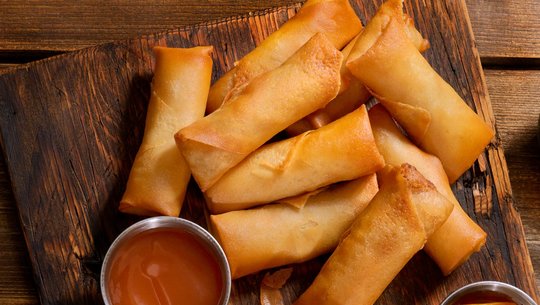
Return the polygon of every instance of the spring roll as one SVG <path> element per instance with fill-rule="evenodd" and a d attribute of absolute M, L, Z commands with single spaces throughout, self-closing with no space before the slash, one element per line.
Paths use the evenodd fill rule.
<path fill-rule="evenodd" d="M 351 52 L 360 34 L 351 40 L 342 51 L 344 58 L 340 72 L 341 78 L 340 93 L 322 109 L 318 110 L 293 124 L 287 128 L 287 133 L 291 136 L 295 136 L 303 132 L 319 128 L 330 122 L 335 120 L 352 111 L 368 101 L 372 96 L 368 89 L 355 77 L 350 72 L 346 66 L 346 60 Z M 400 10 L 395 9 L 395 3 L 389 1 L 382 4 L 368 26 L 372 27 L 395 15 L 401 16 L 404 22 L 407 35 L 410 40 L 421 53 L 429 48 L 429 43 L 416 28 L 411 17 L 405 14 Z"/>
<path fill-rule="evenodd" d="M 295 136 L 307 131 L 320 128 L 338 119 L 356 109 L 367 102 L 371 97 L 371 95 L 367 89 L 358 81 L 355 79 L 350 82 L 349 86 L 346 90 L 339 94 L 322 109 L 320 109 L 296 122 L 287 128 L 286 131 L 289 136 Z"/>
<path fill-rule="evenodd" d="M 254 78 L 235 99 L 231 100 L 217 111 L 199 120 L 179 131 L 175 136 L 179 148 L 190 166 L 194 177 L 202 191 L 206 190 L 228 170 L 237 164 L 249 154 L 295 121 L 322 107 L 335 97 L 339 88 L 339 69 L 343 55 L 321 34 L 317 34 L 279 68 Z"/>
<path fill-rule="evenodd" d="M 207 107 L 207 113 L 211 113 L 221 106 L 226 97 L 233 88 L 247 82 L 258 75 L 274 69 L 281 65 L 316 33 L 323 33 L 338 50 L 344 47 L 352 38 L 358 34 L 362 27 L 361 22 L 350 5 L 349 0 L 308 0 L 293 18 L 288 21 L 268 37 L 257 47 L 240 60 L 235 67 L 226 73 L 211 87 Z"/>
<path fill-rule="evenodd" d="M 265 269 L 295 263 L 303 262 L 333 250 L 337 245 L 341 236 L 349 227 L 358 214 L 363 210 L 375 195 L 378 190 L 376 175 L 372 174 L 355 180 L 334 185 L 308 198 L 304 206 L 299 208 L 283 203 L 270 204 L 257 208 L 246 210 L 234 211 L 210 217 L 213 231 L 223 248 L 228 259 L 233 279 Z"/>
<path fill-rule="evenodd" d="M 453 205 L 437 192 L 434 186 L 408 164 L 398 167 L 387 166 L 379 175 L 379 191 L 368 206 L 353 223 L 348 233 L 339 244 L 336 249 L 324 265 L 312 284 L 294 304 L 296 305 L 311 304 L 331 305 L 356 304 L 369 305 L 374 303 L 389 284 L 415 253 L 422 249 L 428 237 L 441 225 L 451 212 Z"/>
<path fill-rule="evenodd" d="M 372 27 L 382 23 L 386 20 L 395 16 L 402 19 L 405 26 L 404 28 L 407 36 L 413 45 L 421 52 L 425 51 L 430 47 L 429 43 L 415 27 L 413 19 L 409 16 L 403 13 L 403 10 L 397 10 L 398 4 L 394 2 L 401 0 L 391 0 L 382 4 L 375 15 L 370 21 Z M 346 65 L 346 60 L 344 60 L 340 69 L 341 83 L 339 94 L 341 94 L 347 90 L 353 83 L 359 83 L 355 76 L 350 72 Z M 360 30 L 360 33 L 356 36 L 342 49 L 342 53 L 345 59 L 347 59 L 351 53 L 358 39 L 362 33 Z"/>
<path fill-rule="evenodd" d="M 203 117 L 211 78 L 212 60 L 210 55 L 213 47 L 197 47 L 188 49 L 155 47 L 154 51 L 156 58 L 155 71 L 151 87 L 151 95 L 147 112 L 145 129 L 142 143 L 135 158 L 128 180 L 125 192 L 119 206 L 120 211 L 144 216 L 161 215 L 178 216 L 183 202 L 186 190 L 190 177 L 190 171 L 183 157 L 175 146 L 174 133 L 179 129 L 190 124 L 196 120 Z"/>
<path fill-rule="evenodd" d="M 367 101 L 372 96 L 363 85 L 350 73 L 345 65 L 345 60 L 343 60 L 340 70 L 340 75 L 341 81 L 339 94 L 323 108 L 316 111 L 287 127 L 286 132 L 291 136 L 295 136 L 307 131 L 319 128 L 331 122 L 356 109 Z M 344 59 L 348 56 L 353 47 L 358 35 L 349 42 L 345 48 L 341 51 Z"/>
<path fill-rule="evenodd" d="M 440 159 L 451 183 L 461 176 L 474 162 L 490 141 L 494 134 L 491 128 L 467 105 L 450 85 L 443 80 L 408 39 L 404 29 L 405 25 L 401 17 L 391 18 L 376 27 L 366 26 L 347 60 L 347 67 L 372 93 L 385 107 L 406 131 L 417 145 Z M 395 1 L 400 7 L 395 9 L 401 10 L 401 1 Z"/>
<path fill-rule="evenodd" d="M 312 191 L 324 186 L 340 181 L 350 180 L 376 172 L 384 166 L 384 161 L 377 149 L 371 130 L 365 105 L 357 110 L 332 123 L 314 131 L 305 133 L 295 137 L 265 145 L 228 172 L 205 193 L 208 205 L 212 212 L 218 213 L 247 208 Z"/>
<path fill-rule="evenodd" d="M 454 209 L 443 225 L 429 239 L 424 249 L 439 266 L 444 275 L 448 275 L 469 258 L 471 254 L 478 251 L 485 243 L 487 234 L 469 217 L 455 197 L 450 186 L 445 172 L 438 158 L 422 151 L 405 137 L 395 124 L 390 115 L 380 103 L 369 109 L 369 117 L 377 146 L 388 165 L 398 166 L 403 163 L 408 163 L 412 165 L 427 179 L 432 182 L 440 193 L 454 205 Z"/>

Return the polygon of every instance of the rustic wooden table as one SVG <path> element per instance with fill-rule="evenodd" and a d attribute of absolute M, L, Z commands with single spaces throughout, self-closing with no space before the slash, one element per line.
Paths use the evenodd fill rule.
<path fill-rule="evenodd" d="M 540 284 L 540 219 L 540 147 L 537 137 L 537 129 L 540 111 L 540 0 L 501 1 L 483 0 L 469 0 L 467 4 L 478 49 L 480 53 L 500 137 L 504 147 L 516 205 L 522 217 L 530 253 L 536 273 L 537 283 Z M 54 0 L 31 2 L 18 0 L 0 3 L 0 69 L 96 44 L 114 40 L 126 39 L 150 33 L 275 6 L 298 2 L 294 0 L 273 0 L 269 1 L 247 0 L 190 0 L 178 1 L 164 0 L 152 5 L 143 0 L 106 2 L 86 0 L 77 2 Z M 39 302 L 23 237 L 4 159 L 0 158 L 0 304 L 38 304 Z"/>

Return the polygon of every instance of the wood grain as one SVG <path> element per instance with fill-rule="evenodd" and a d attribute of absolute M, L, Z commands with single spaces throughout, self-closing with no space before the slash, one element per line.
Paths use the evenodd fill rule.
<path fill-rule="evenodd" d="M 540 58 L 540 1 L 536 0 L 504 1 L 480 0 L 467 1 L 470 18 L 474 29 L 477 46 L 483 56 L 491 61 L 500 61 L 504 62 L 504 59 L 527 58 Z"/>
<path fill-rule="evenodd" d="M 2 245 L 0 249 L 0 304 L 12 305 L 19 304 L 37 304 L 37 295 L 34 287 L 34 283 L 30 281 L 32 274 L 27 250 L 24 242 L 24 238 L 19 224 L 17 211 L 3 157 L 0 157 L 0 240 Z"/>
<path fill-rule="evenodd" d="M 180 42 L 176 36 L 172 38 L 161 35 L 150 37 L 148 41 L 127 47 L 122 47 L 122 43 L 109 45 L 105 49 L 95 48 L 69 55 L 70 59 L 77 59 L 80 65 L 66 69 L 65 61 L 56 59 L 47 62 L 47 67 L 39 68 L 39 64 L 29 66 L 31 72 L 38 72 L 38 80 L 35 75 L 19 75 L 18 81 L 19 85 L 34 79 L 37 91 L 46 90 L 40 93 L 16 92 L 27 97 L 37 97 L 42 98 L 54 96 L 51 101 L 51 109 L 41 106 L 36 109 L 22 108 L 18 109 L 2 107 L 8 115 L 29 116 L 35 120 L 36 127 L 47 126 L 51 123 L 40 117 L 45 113 L 49 115 L 53 122 L 63 124 L 50 131 L 37 130 L 34 136 L 28 136 L 17 139 L 28 145 L 28 149 L 45 155 L 46 160 L 40 160 L 39 154 L 26 157 L 20 163 L 26 161 L 47 162 L 40 168 L 32 168 L 29 176 L 24 175 L 28 173 L 17 173 L 16 181 L 36 181 L 52 189 L 46 190 L 51 197 L 38 197 L 45 202 L 52 200 L 66 200 L 65 204 L 76 202 L 81 203 L 82 208 L 69 205 L 67 209 L 69 213 L 80 214 L 70 220 L 81 222 L 75 224 L 82 227 L 72 238 L 67 241 L 68 246 L 78 246 L 76 251 L 67 252 L 68 259 L 80 268 L 76 272 L 83 273 L 84 280 L 80 286 L 84 292 L 95 290 L 95 284 L 92 279 L 95 267 L 107 244 L 118 231 L 133 220 L 124 218 L 108 210 L 114 203 L 121 192 L 122 184 L 126 180 L 125 172 L 140 139 L 141 125 L 144 115 L 144 108 L 148 85 L 151 59 L 148 55 L 148 48 L 155 43 L 161 44 L 172 39 L 176 45 L 188 45 L 190 39 L 199 39 L 198 43 L 205 40 L 220 39 L 219 34 L 227 32 L 223 30 L 214 37 L 202 36 L 199 31 L 194 35 L 180 35 Z M 101 119 L 97 116 L 83 114 L 81 121 L 62 121 L 64 109 L 62 105 L 75 102 L 69 110 L 80 112 L 86 112 L 87 107 L 101 107 L 94 105 L 95 100 L 81 99 L 74 99 L 70 97 L 70 80 L 55 80 L 55 73 L 63 69 L 68 70 L 73 78 L 82 78 L 88 82 L 88 87 L 82 87 L 83 91 L 77 94 L 88 93 L 94 96 L 99 84 L 107 79 L 107 71 L 116 73 L 124 77 L 124 73 L 135 73 L 137 77 L 132 84 L 114 84 L 115 87 L 106 93 L 111 94 L 116 94 L 118 100 L 112 98 L 107 101 L 113 103 L 107 107 L 119 107 L 124 111 L 119 117 L 105 117 Z M 442 55 L 434 52 L 427 55 L 432 62 L 439 63 L 439 68 L 443 74 L 448 77 L 451 83 L 460 88 L 467 87 L 463 91 L 465 95 L 472 98 L 489 119 L 491 114 L 489 107 L 485 109 L 481 108 L 485 102 L 483 95 L 485 91 L 481 83 L 474 83 L 471 79 L 465 80 L 453 75 L 454 71 L 458 74 L 468 69 L 470 62 L 465 63 L 460 61 L 461 56 L 471 57 L 478 65 L 478 55 L 454 49 L 472 42 L 466 40 L 449 46 L 450 53 Z M 96 180 L 96 176 L 89 175 L 91 181 L 83 181 L 90 184 L 90 187 L 79 181 L 72 181 L 74 185 L 65 185 L 67 189 L 55 189 L 54 178 L 50 177 L 40 177 L 41 172 L 47 169 L 55 169 L 47 172 L 71 179 L 81 171 L 86 174 L 93 174 L 85 171 L 89 161 L 93 164 L 89 165 L 98 173 L 104 173 L 103 179 Z M 321 265 L 319 260 L 307 265 L 297 268 L 293 277 L 296 281 L 293 286 L 288 286 L 286 294 L 291 297 L 297 294 L 299 289 L 305 288 L 314 274 L 314 270 Z M 472 265 L 476 262 L 468 263 L 467 271 L 462 274 L 454 274 L 450 279 L 442 280 L 436 276 L 437 272 L 424 255 L 420 254 L 413 261 L 412 266 L 428 264 L 427 268 L 431 271 L 430 283 L 435 284 L 446 285 L 454 280 L 472 279 L 469 273 L 479 267 Z M 405 295 L 410 304 L 416 303 L 420 304 L 431 303 L 436 304 L 436 299 L 451 290 L 449 286 L 441 288 L 426 300 L 415 300 L 415 295 L 423 295 L 426 291 L 430 291 L 432 287 L 420 285 Z M 261 39 L 257 35 L 263 34 L 250 31 L 245 32 L 255 33 L 251 40 L 228 38 L 244 47 L 237 53 L 231 51 L 222 58 L 218 58 L 221 67 L 229 66 L 231 61 L 242 54 L 241 50 L 246 51 L 256 41 Z M 403 297 L 397 291 L 403 291 L 399 286 L 400 282 L 412 284 L 414 267 L 407 267 L 405 271 L 399 276 L 397 284 L 393 284 L 383 298 L 383 302 L 396 296 Z M 120 221 L 111 228 L 95 232 L 86 232 L 105 223 L 96 223 L 92 212 L 93 208 L 102 209 L 106 220 L 110 219 Z M 46 135 L 50 132 L 56 135 L 66 126 L 73 127 L 72 136 L 76 136 L 84 142 L 82 146 L 76 146 L 80 143 L 65 143 L 60 139 L 56 139 Z M 248 298 L 254 298 L 250 291 L 259 277 L 254 277 L 243 282 L 239 282 L 235 287 L 235 292 L 244 294 Z M 444 20 L 457 20 L 461 23 L 459 14 L 452 14 L 454 7 L 436 5 L 437 15 L 448 17 Z M 67 162 L 59 152 L 48 149 L 44 151 L 40 149 L 40 145 L 47 145 L 51 143 L 59 144 L 60 149 L 69 152 L 73 158 Z M 30 217 L 23 218 L 24 230 L 33 234 L 42 234 L 37 230 L 40 224 Z M 122 58 L 130 65 L 130 69 L 118 64 L 111 66 L 100 64 L 100 60 L 111 60 L 110 56 Z M 462 180 L 462 185 L 483 181 L 476 174 L 484 175 L 479 168 Z M 500 159 L 498 142 L 491 150 L 496 167 L 501 166 L 504 173 L 504 159 Z M 108 139 L 115 141 L 114 130 L 124 132 L 121 141 L 126 141 L 126 147 L 119 149 L 115 146 L 120 142 L 107 143 Z M 39 204 L 37 213 L 41 215 L 60 215 L 64 210 L 54 211 Z M 497 188 L 502 188 L 501 193 L 502 197 L 510 195 L 508 185 L 503 174 L 502 181 L 496 181 Z M 193 203 L 188 205 L 187 213 L 200 218 L 195 209 L 197 194 L 193 194 L 189 200 Z M 506 274 L 503 267 L 503 273 L 492 275 L 497 278 L 503 278 L 511 276 L 508 281 L 517 281 L 520 274 L 511 272 Z M 75 303 L 91 303 L 91 296 L 86 296 L 75 299 Z M 111 147 L 116 158 L 103 160 L 99 159 L 107 153 Z M 97 60 L 97 67 L 89 67 L 83 63 L 90 58 Z M 443 37 L 436 37 L 434 41 L 441 47 L 446 47 Z M 86 144 L 98 144 L 90 151 L 80 151 Z M 425 30 L 429 30 L 429 24 L 420 20 L 418 25 Z M 60 245 L 51 244 L 52 252 L 63 250 Z M 43 303 L 55 303 L 58 299 L 44 298 Z M 17 154 L 15 150 L 8 153 L 8 162 Z M 104 190 L 111 195 L 106 199 L 98 190 Z M 477 78 L 478 71 L 472 71 L 472 75 L 467 74 L 467 77 Z M 419 8 L 409 6 L 408 10 L 419 13 Z M 125 130 L 127 126 L 140 126 L 134 130 Z M 487 253 L 483 251 L 481 257 L 491 257 L 492 253 Z M 239 26 L 240 22 L 227 25 L 229 28 Z M 99 131 L 105 127 L 106 132 L 114 131 L 110 135 Z M 441 35 L 438 31 L 431 29 L 430 34 Z M 451 67 L 445 66 L 457 59 L 457 63 Z M 510 235 L 520 241 L 519 229 L 516 235 Z M 50 271 L 47 266 L 37 265 L 45 271 Z M 106 94 L 97 96 L 102 103 Z M 72 270 L 67 270 L 68 278 L 73 276 Z M 60 303 L 69 303 L 68 299 L 59 299 Z M 91 128 L 87 130 L 80 126 L 88 124 Z M 33 212 L 28 209 L 21 211 L 21 214 Z M 119 92 L 133 93 L 129 95 L 118 95 Z M 493 225 L 488 222 L 499 220 L 485 220 L 487 226 Z M 505 200 L 511 209 L 512 201 Z M 470 209 L 473 202 L 469 200 L 467 204 Z M 507 228 L 516 233 L 516 227 Z M 69 195 L 67 199 L 62 198 L 62 194 Z M 51 88 L 50 83 L 56 84 L 56 88 Z M 277 18 L 278 22 L 283 22 L 284 18 Z M 457 30 L 467 33 L 463 27 Z M 289 16 L 289 10 L 282 16 Z M 366 9 L 372 13 L 373 7 Z M 497 203 L 504 198 L 496 198 Z M 109 109 L 96 109 L 102 112 Z M 97 164 L 96 161 L 101 161 L 105 164 Z M 27 99 L 29 104 L 34 99 Z M 516 217 L 510 209 L 511 216 Z M 518 251 L 517 256 L 524 255 Z M 85 249 L 81 245 L 86 246 L 90 249 Z M 118 118 L 122 123 L 118 125 Z M 30 252 L 37 249 L 30 248 Z M 509 242 L 515 241 L 512 237 Z M 39 145 L 31 142 L 36 141 Z M 74 297 L 69 295 L 65 298 Z M 130 104 L 126 105 L 129 100 Z"/>
<path fill-rule="evenodd" d="M 0 71 L 5 70 L 7 70 L 9 68 L 14 68 L 18 66 L 20 64 L 8 63 L 0 63 Z"/>
<path fill-rule="evenodd" d="M 540 71 L 506 70 L 485 70 L 488 88 L 491 96 L 493 108 L 501 141 L 504 148 L 514 195 L 516 206 L 520 212 L 523 221 L 529 249 L 536 273 L 537 284 L 540 283 L 540 226 L 539 220 L 540 216 L 540 146 L 538 138 L 538 123 L 540 112 Z"/>
<path fill-rule="evenodd" d="M 35 52 L 42 55 L 49 51 L 60 52 L 78 49 L 109 41 L 129 39 L 141 35 L 206 21 L 245 13 L 271 7 L 298 2 L 294 0 L 276 0 L 264 1 L 250 0 L 236 1 L 224 0 L 180 1 L 166 0 L 148 5 L 147 1 L 140 0 L 134 1 L 94 1 L 90 0 L 78 1 L 76 5 L 67 0 L 29 1 L 16 0 L 3 2 L 0 16 L 0 60 L 20 59 L 15 55 L 24 52 L 29 60 Z M 526 0 L 514 1 L 468 0 L 467 4 L 476 35 L 476 43 L 482 56 L 491 60 L 505 58 L 540 58 L 540 9 L 540 0 Z"/>
<path fill-rule="evenodd" d="M 182 1 L 167 0 L 149 3 L 144 0 L 131 1 L 127 0 L 98 2 L 89 0 L 79 1 L 74 5 L 72 1 L 64 0 L 53 0 L 49 1 L 3 1 L 0 13 L 0 52 L 29 51 L 35 50 L 41 52 L 46 50 L 59 51 L 73 50 L 115 40 L 125 40 L 145 34 L 159 32 L 184 26 L 269 8 L 299 2 L 295 0 L 278 0 L 260 1 L 256 0 L 230 1 L 222 0 Z"/>

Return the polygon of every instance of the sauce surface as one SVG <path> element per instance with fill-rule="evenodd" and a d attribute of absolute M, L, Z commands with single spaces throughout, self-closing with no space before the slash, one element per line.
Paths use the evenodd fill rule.
<path fill-rule="evenodd" d="M 184 304 L 197 305 L 218 305 L 222 287 L 222 280 L 219 266 L 214 256 L 193 236 L 188 233 L 174 231 L 170 229 L 155 229 L 140 234 L 127 241 L 119 248 L 112 260 L 108 281 L 108 288 L 112 304 L 117 305 L 180 305 Z"/>
<path fill-rule="evenodd" d="M 468 294 L 464 296 L 455 303 L 455 305 L 517 305 L 511 299 L 503 294 L 495 292 L 489 292 L 476 292 Z"/>

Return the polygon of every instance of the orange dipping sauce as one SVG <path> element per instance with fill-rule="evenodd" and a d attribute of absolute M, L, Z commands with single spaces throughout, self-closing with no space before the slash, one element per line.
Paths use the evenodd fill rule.
<path fill-rule="evenodd" d="M 517 305 L 510 298 L 501 293 L 485 291 L 486 292 L 476 292 L 470 293 L 464 296 L 457 301 L 454 305 Z"/>
<path fill-rule="evenodd" d="M 223 284 L 219 266 L 214 255 L 199 242 L 196 237 L 188 233 L 166 228 L 160 228 L 141 233 L 126 241 L 122 246 L 118 248 L 112 260 L 108 280 L 109 297 L 113 305 L 217 305 L 220 299 Z"/>

